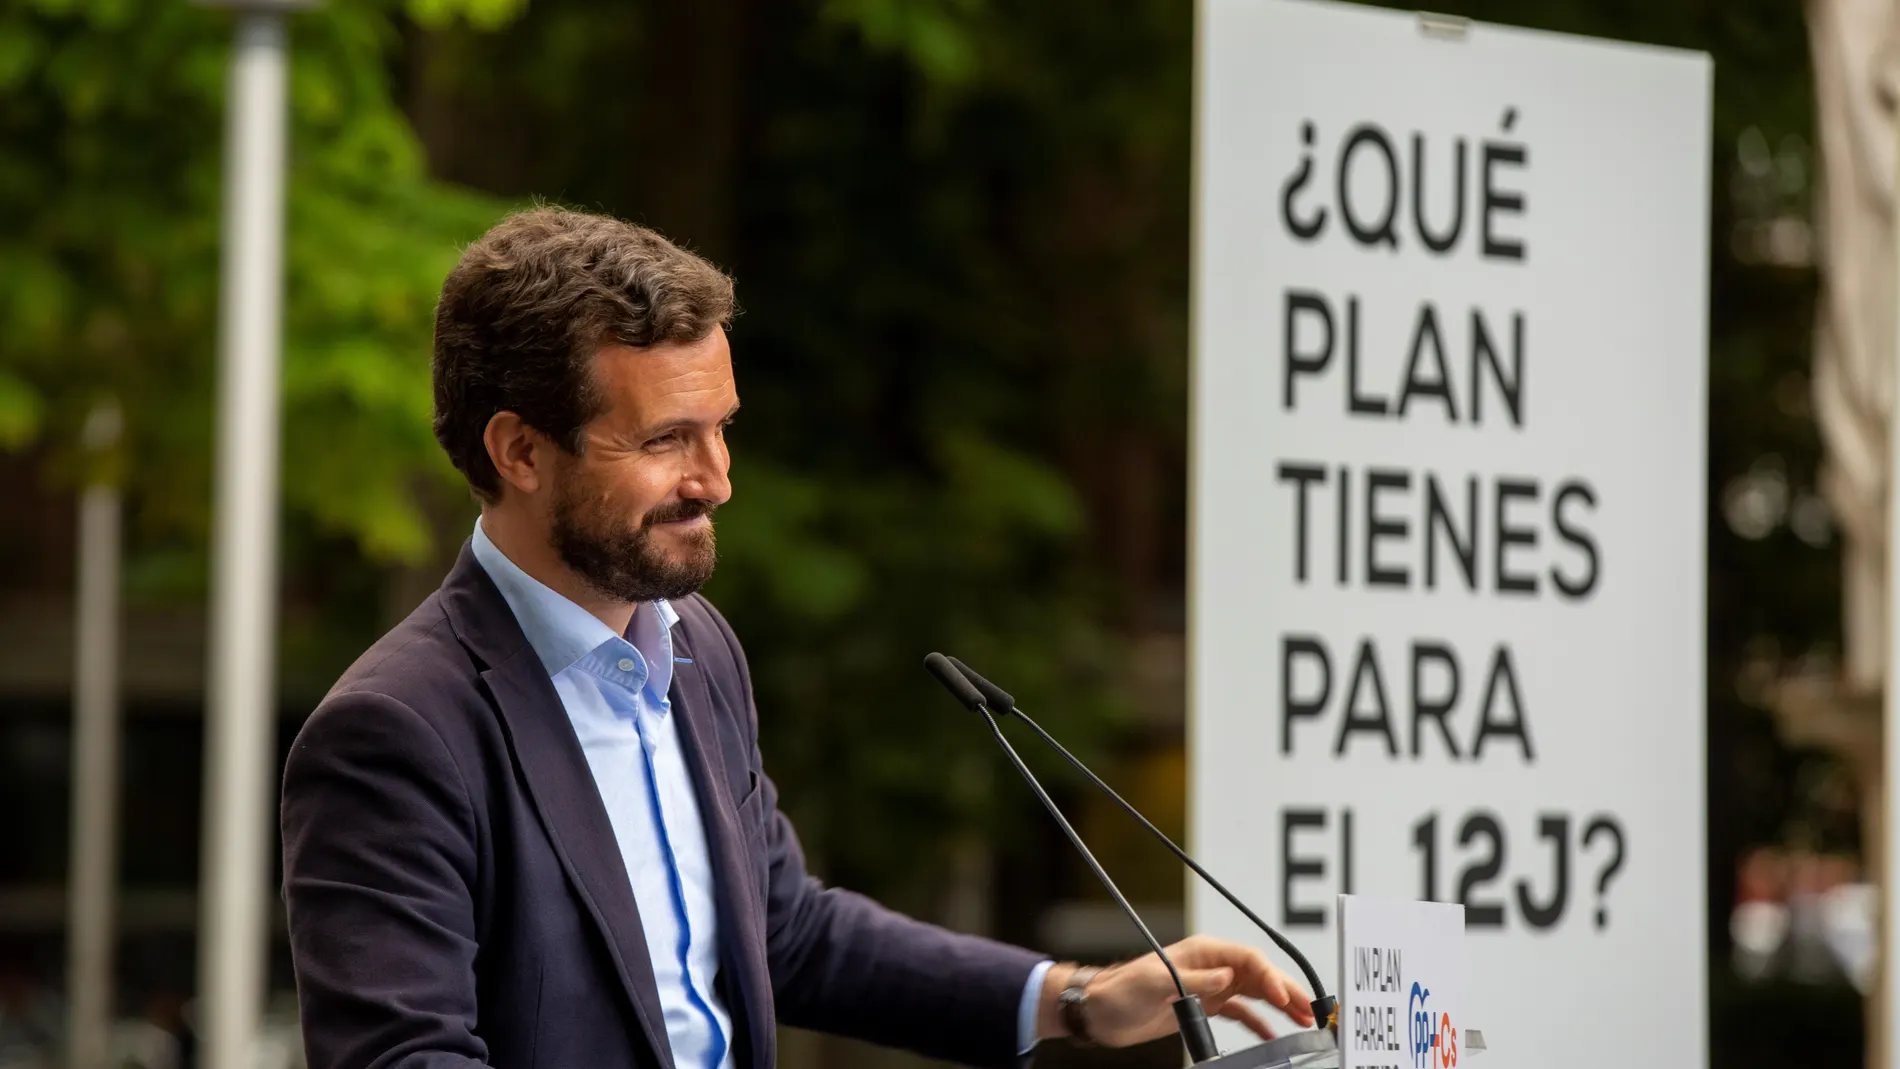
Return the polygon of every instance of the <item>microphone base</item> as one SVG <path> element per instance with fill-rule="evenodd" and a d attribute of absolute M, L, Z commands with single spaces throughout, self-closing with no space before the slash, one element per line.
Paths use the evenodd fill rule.
<path fill-rule="evenodd" d="M 1336 1069 L 1341 1065 L 1340 1052 L 1331 1034 L 1324 1030 L 1308 1030 L 1279 1037 L 1252 1047 L 1221 1055 L 1211 1060 L 1195 1063 L 1195 1069 Z"/>

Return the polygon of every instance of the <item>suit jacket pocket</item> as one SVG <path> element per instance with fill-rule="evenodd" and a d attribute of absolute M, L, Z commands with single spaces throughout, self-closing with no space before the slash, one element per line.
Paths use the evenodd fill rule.
<path fill-rule="evenodd" d="M 737 798 L 735 809 L 740 819 L 751 833 L 757 834 L 763 831 L 763 821 L 759 811 L 761 803 L 761 777 L 758 771 L 747 767 L 747 784 L 742 794 Z"/>

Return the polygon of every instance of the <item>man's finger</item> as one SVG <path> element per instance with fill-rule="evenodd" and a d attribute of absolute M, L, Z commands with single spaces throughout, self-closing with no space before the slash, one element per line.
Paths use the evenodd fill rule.
<path fill-rule="evenodd" d="M 1311 996 L 1301 986 L 1267 962 L 1264 955 L 1255 952 L 1247 963 L 1251 967 L 1237 970 L 1240 993 L 1262 1000 L 1288 1014 L 1294 1022 L 1304 1027 L 1311 1027 L 1315 1022 L 1311 1008 Z"/>
<path fill-rule="evenodd" d="M 1210 998 L 1229 993 L 1235 982 L 1235 970 L 1227 967 L 1193 970 L 1182 970 L 1180 974 L 1182 983 L 1189 993 L 1204 998 Z"/>
<path fill-rule="evenodd" d="M 1268 962 L 1263 953 L 1247 947 L 1234 963 L 1241 993 L 1264 1001 L 1283 1010 L 1294 1000 L 1292 984 Z"/>
<path fill-rule="evenodd" d="M 1263 1040 L 1270 1040 L 1276 1037 L 1275 1031 L 1265 1019 L 1242 1000 L 1235 999 L 1230 1001 L 1218 1011 L 1218 1015 L 1240 1023 L 1258 1036 Z"/>

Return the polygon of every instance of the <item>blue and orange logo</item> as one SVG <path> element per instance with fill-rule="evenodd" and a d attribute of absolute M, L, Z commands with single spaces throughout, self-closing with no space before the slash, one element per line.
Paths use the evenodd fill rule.
<path fill-rule="evenodd" d="M 1450 1069 L 1458 1064 L 1457 1029 L 1452 1023 L 1449 1013 L 1434 1013 L 1427 1005 L 1431 992 L 1416 981 L 1412 984 L 1408 1006 L 1413 1069 Z"/>

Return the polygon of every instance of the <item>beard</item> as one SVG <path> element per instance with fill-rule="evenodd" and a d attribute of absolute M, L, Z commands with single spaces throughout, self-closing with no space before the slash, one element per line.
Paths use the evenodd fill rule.
<path fill-rule="evenodd" d="M 716 560 L 715 536 L 710 526 L 685 534 L 682 549 L 673 552 L 654 543 L 652 529 L 659 523 L 712 515 L 717 506 L 702 500 L 686 499 L 661 505 L 645 515 L 637 525 L 630 525 L 606 496 L 588 493 L 582 477 L 569 473 L 558 483 L 552 503 L 550 540 L 560 559 L 597 593 L 623 603 L 684 598 L 696 592 L 712 574 Z"/>

